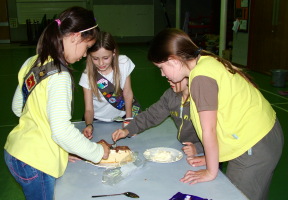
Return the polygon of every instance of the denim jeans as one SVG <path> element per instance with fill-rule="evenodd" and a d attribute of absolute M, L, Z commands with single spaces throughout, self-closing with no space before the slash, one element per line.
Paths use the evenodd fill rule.
<path fill-rule="evenodd" d="M 5 150 L 4 151 L 4 155 L 6 164 L 9 168 L 10 172 L 21 186 L 23 190 L 26 200 L 53 200 L 54 194 L 54 188 L 56 179 L 53 177 L 36 169 L 12 156 Z"/>

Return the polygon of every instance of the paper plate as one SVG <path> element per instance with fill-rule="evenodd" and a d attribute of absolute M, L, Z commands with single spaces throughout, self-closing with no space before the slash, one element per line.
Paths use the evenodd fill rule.
<path fill-rule="evenodd" d="M 153 162 L 162 163 L 170 163 L 178 161 L 182 159 L 183 155 L 183 153 L 176 149 L 164 147 L 157 147 L 155 148 L 147 149 L 143 154 L 146 159 Z"/>

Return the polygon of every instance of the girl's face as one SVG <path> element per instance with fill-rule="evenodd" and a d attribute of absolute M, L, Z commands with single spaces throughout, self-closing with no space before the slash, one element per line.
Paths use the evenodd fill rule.
<path fill-rule="evenodd" d="M 112 72 L 112 65 L 111 65 L 113 60 L 114 54 L 114 52 L 109 50 L 107 50 L 104 48 L 100 48 L 99 50 L 91 53 L 91 57 L 94 64 L 100 72 L 109 73 L 111 70 Z"/>
<path fill-rule="evenodd" d="M 183 67 L 180 61 L 179 61 L 175 59 L 169 59 L 168 61 L 161 63 L 154 63 L 161 71 L 161 75 L 166 77 L 169 81 L 171 81 L 175 83 L 180 82 L 185 76 L 185 74 L 183 72 Z"/>
<path fill-rule="evenodd" d="M 175 83 L 169 80 L 168 81 L 170 85 L 173 90 L 173 91 L 177 93 L 178 92 L 182 92 L 186 90 L 188 90 L 188 78 L 184 78 L 182 81 Z"/>
<path fill-rule="evenodd" d="M 87 50 L 97 41 L 95 40 L 83 40 L 81 37 L 81 33 L 74 33 L 63 38 L 64 53 L 65 61 L 66 59 L 67 63 L 72 64 L 82 59 L 82 57 L 86 57 L 87 53 Z"/>

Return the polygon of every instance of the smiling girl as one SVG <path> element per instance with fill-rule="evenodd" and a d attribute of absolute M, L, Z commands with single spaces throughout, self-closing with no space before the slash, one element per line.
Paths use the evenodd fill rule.
<path fill-rule="evenodd" d="M 90 139 L 92 138 L 93 126 L 92 124 L 94 119 L 109 122 L 113 121 L 116 118 L 122 117 L 131 118 L 136 115 L 140 110 L 139 105 L 132 105 L 133 97 L 133 93 L 131 85 L 130 75 L 136 65 L 125 55 L 119 55 L 118 47 L 111 34 L 106 32 L 100 32 L 98 36 L 95 44 L 88 52 L 86 69 L 82 75 L 79 84 L 83 87 L 85 104 L 85 112 L 84 116 L 86 124 L 86 128 L 82 131 L 86 137 Z"/>

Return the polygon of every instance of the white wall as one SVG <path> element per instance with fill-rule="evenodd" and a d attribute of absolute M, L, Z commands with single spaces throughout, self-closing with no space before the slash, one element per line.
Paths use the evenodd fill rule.
<path fill-rule="evenodd" d="M 154 3 L 149 5 L 93 5 L 93 11 L 99 25 L 100 29 L 109 32 L 114 36 L 120 37 L 147 36 L 154 36 Z"/>

